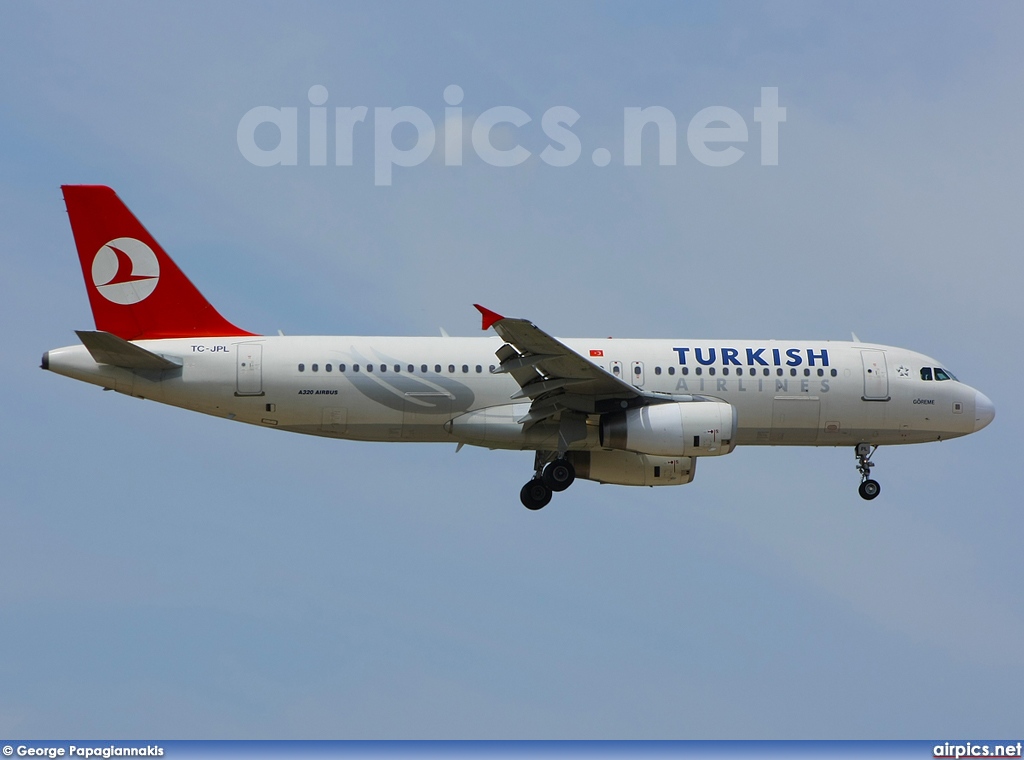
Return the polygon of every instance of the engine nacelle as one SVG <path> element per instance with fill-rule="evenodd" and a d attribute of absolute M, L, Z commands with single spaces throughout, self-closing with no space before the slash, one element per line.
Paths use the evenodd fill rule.
<path fill-rule="evenodd" d="M 574 465 L 576 477 L 607 484 L 641 486 L 682 485 L 693 481 L 697 460 L 691 457 L 663 457 L 624 451 L 595 450 L 591 451 L 568 451 L 565 457 Z"/>
<path fill-rule="evenodd" d="M 654 404 L 605 415 L 601 418 L 600 439 L 602 447 L 665 457 L 716 456 L 730 453 L 734 448 L 737 429 L 737 415 L 735 407 L 728 403 L 717 401 L 694 401 Z"/>

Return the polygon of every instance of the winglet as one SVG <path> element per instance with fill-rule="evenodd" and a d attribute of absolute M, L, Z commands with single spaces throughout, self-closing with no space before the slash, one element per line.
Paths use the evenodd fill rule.
<path fill-rule="evenodd" d="M 497 322 L 505 319 L 505 317 L 478 304 L 474 304 L 475 308 L 482 314 L 482 329 L 484 332 Z"/>

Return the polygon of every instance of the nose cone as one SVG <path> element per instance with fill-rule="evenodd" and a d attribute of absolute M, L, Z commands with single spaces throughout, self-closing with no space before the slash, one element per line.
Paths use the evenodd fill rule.
<path fill-rule="evenodd" d="M 976 415 L 974 431 L 978 431 L 990 424 L 994 418 L 995 414 L 994 406 L 990 399 L 982 393 L 976 391 L 975 417 Z"/>

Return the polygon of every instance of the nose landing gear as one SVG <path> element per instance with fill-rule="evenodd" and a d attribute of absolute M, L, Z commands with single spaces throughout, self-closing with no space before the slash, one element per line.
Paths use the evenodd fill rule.
<path fill-rule="evenodd" d="M 858 489 L 861 497 L 866 500 L 871 500 L 877 497 L 880 492 L 880 486 L 878 482 L 870 478 L 870 473 L 871 469 L 874 465 L 870 458 L 878 447 L 867 443 L 858 443 L 855 449 L 855 453 L 858 461 L 857 469 L 861 476 L 862 482 Z"/>
<path fill-rule="evenodd" d="M 546 461 L 539 452 L 535 460 L 536 470 L 535 476 L 522 487 L 520 495 L 521 501 L 526 508 L 532 510 L 539 510 L 550 502 L 553 492 L 561 492 L 568 488 L 575 481 L 575 469 L 572 463 L 563 456 L 559 456 L 552 460 Z"/>

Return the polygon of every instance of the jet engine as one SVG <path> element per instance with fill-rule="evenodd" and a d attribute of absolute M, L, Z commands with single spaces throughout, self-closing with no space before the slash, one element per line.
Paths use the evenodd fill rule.
<path fill-rule="evenodd" d="M 634 408 L 601 416 L 600 443 L 602 447 L 664 457 L 715 456 L 730 453 L 734 448 L 737 429 L 737 413 L 733 405 L 720 401 L 671 402 Z"/>

